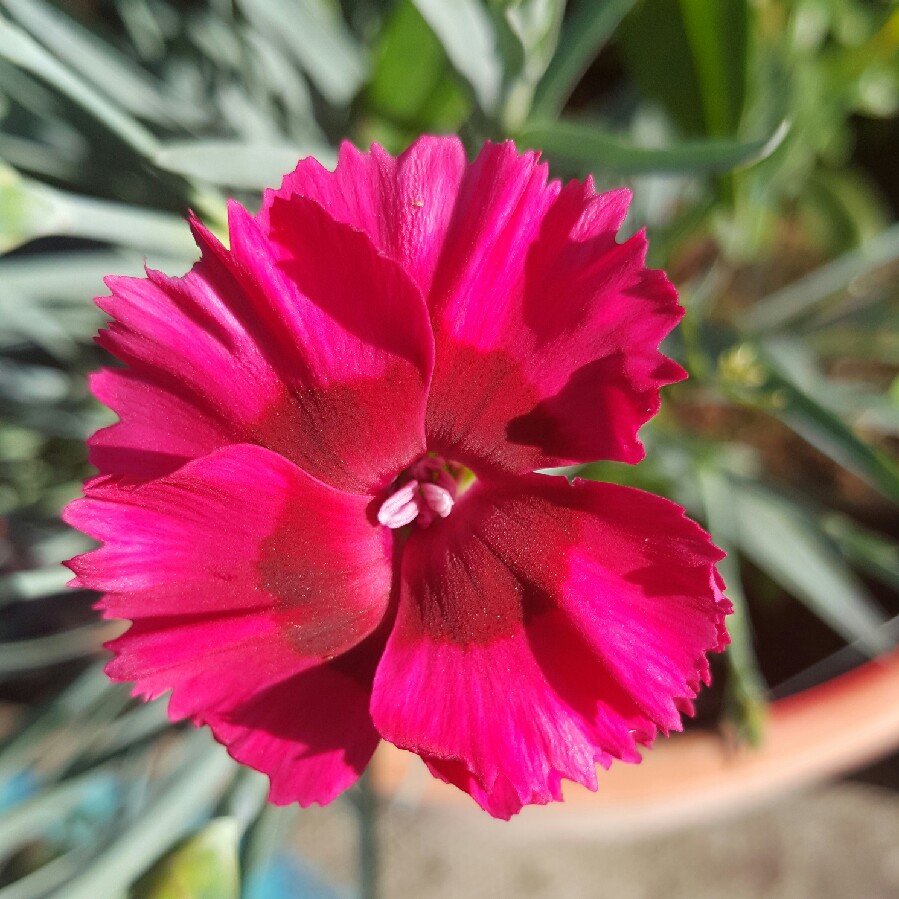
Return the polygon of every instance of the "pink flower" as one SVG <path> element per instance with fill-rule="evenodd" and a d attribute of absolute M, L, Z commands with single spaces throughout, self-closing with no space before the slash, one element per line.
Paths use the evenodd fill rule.
<path fill-rule="evenodd" d="M 469 165 L 458 139 L 425 136 L 396 160 L 376 146 L 366 155 L 344 143 L 335 173 L 306 158 L 253 217 L 236 202 L 229 205 L 229 250 L 197 221 L 190 222 L 203 257 L 185 277 L 111 278 L 99 304 L 113 319 L 98 341 L 128 366 L 95 374 L 93 392 L 121 418 L 91 439 L 91 459 L 101 472 L 65 513 L 66 520 L 106 544 L 70 562 L 78 585 L 102 591 L 104 614 L 134 622 L 111 646 L 110 678 L 136 682 L 136 693 L 149 699 L 171 690 L 170 717 L 208 725 L 234 758 L 270 775 L 272 802 L 326 803 L 356 780 L 381 738 L 420 755 L 434 775 L 463 789 L 494 816 L 509 817 L 526 804 L 560 799 L 562 777 L 596 789 L 596 764 L 639 760 L 637 746 L 675 728 L 709 673 L 706 655 L 727 643 L 723 620 L 730 608 L 714 565 L 722 554 L 676 504 L 634 489 L 532 472 L 602 458 L 637 463 L 644 453 L 636 432 L 659 408 L 658 389 L 684 375 L 657 347 L 683 313 L 664 273 L 644 269 L 645 237 L 615 242 L 630 199 L 626 190 L 595 195 L 591 182 L 551 183 L 536 154 L 489 143 Z"/>

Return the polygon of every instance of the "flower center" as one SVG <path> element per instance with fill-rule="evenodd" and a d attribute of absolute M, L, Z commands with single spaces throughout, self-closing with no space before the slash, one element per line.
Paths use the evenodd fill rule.
<path fill-rule="evenodd" d="M 463 466 L 444 460 L 441 456 L 431 455 L 420 459 L 396 479 L 393 486 L 394 492 L 384 500 L 378 511 L 377 518 L 382 525 L 392 529 L 398 529 L 415 521 L 422 528 L 427 528 L 437 517 L 446 518 L 453 508 L 462 480 L 467 481 L 470 473 Z"/>

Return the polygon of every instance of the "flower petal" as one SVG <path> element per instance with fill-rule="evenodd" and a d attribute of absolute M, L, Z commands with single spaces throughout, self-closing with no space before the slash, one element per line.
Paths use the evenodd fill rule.
<path fill-rule="evenodd" d="M 313 667 L 280 683 L 265 689 L 220 717 L 212 717 L 208 722 L 217 738 L 228 747 L 229 752 L 235 759 L 268 775 L 271 782 L 270 801 L 281 805 L 297 802 L 304 806 L 314 803 L 326 804 L 356 781 L 370 759 L 380 738 L 372 723 L 369 708 L 372 680 L 376 662 L 383 647 L 383 636 L 376 634 L 334 661 Z"/>
<path fill-rule="evenodd" d="M 464 148 L 457 137 L 422 136 L 397 158 L 393 157 L 375 143 L 367 155 L 346 142 L 341 145 L 337 169 L 332 173 L 311 157 L 302 160 L 294 172 L 286 176 L 278 190 L 266 192 L 259 220 L 264 223 L 270 220 L 273 209 L 294 197 L 305 197 L 316 202 L 334 218 L 366 233 L 381 252 L 398 262 L 426 296 L 428 292 L 455 202 L 457 191 L 467 164 Z"/>
<path fill-rule="evenodd" d="M 433 340 L 424 303 L 417 288 L 395 263 L 378 254 L 365 235 L 329 217 L 317 204 L 301 198 L 272 208 L 269 234 L 236 202 L 228 207 L 233 260 L 249 275 L 243 280 L 282 371 L 289 371 L 295 429 L 284 436 L 290 439 L 275 447 L 322 481 L 359 492 L 381 490 L 424 449 L 423 413 L 433 356 Z"/>
<path fill-rule="evenodd" d="M 525 805 L 558 799 L 562 776 L 596 789 L 595 762 L 608 766 L 614 758 L 638 762 L 637 744 L 650 742 L 658 729 L 679 728 L 678 708 L 692 700 L 708 670 L 705 653 L 722 649 L 726 638 L 722 621 L 730 606 L 721 595 L 714 564 L 722 555 L 674 503 L 628 488 L 535 475 L 497 484 L 477 484 L 463 496 L 449 517 L 411 535 L 404 550 L 400 601 L 395 625 L 376 675 L 372 703 L 374 724 L 385 739 L 423 755 L 437 775 L 469 791 L 489 812 L 505 818 Z"/>
<path fill-rule="evenodd" d="M 305 197 L 324 207 L 334 218 L 365 232 L 380 251 L 399 263 L 426 295 L 436 342 L 436 359 L 427 411 L 428 448 L 465 463 L 481 474 L 518 473 L 603 458 L 634 462 L 643 457 L 637 430 L 659 410 L 659 388 L 684 377 L 681 368 L 658 352 L 659 343 L 677 323 L 682 313 L 675 291 L 662 273 L 645 269 L 646 240 L 642 232 L 621 245 L 615 241 L 631 196 L 625 189 L 596 195 L 591 182 L 547 183 L 547 168 L 533 151 L 519 156 L 512 143 L 488 144 L 470 166 L 457 139 L 423 137 L 396 160 L 375 144 L 367 155 L 344 143 L 333 174 L 311 159 L 303 160 L 277 191 L 267 193 L 261 221 Z"/>
<path fill-rule="evenodd" d="M 113 278 L 107 281 L 113 297 L 98 298 L 98 304 L 115 318 L 99 342 L 130 366 L 141 383 L 137 410 L 129 408 L 136 392 L 116 384 L 121 422 L 96 442 L 116 450 L 94 450 L 103 473 L 134 474 L 149 465 L 155 473 L 172 469 L 197 442 L 207 451 L 218 434 L 218 445 L 239 442 L 256 443 L 280 453 L 328 484 L 357 492 L 378 491 L 424 450 L 423 411 L 432 362 L 432 337 L 421 295 L 395 264 L 378 255 L 365 236 L 333 221 L 312 202 L 292 210 L 289 253 L 261 231 L 245 210 L 232 203 L 230 252 L 197 222 L 192 223 L 204 256 L 183 279 L 149 271 L 147 279 Z M 147 391 L 154 388 L 161 409 L 177 407 L 171 417 L 153 413 Z M 180 445 L 180 452 L 170 452 L 171 469 L 156 448 L 169 442 Z M 189 429 L 191 413 L 197 415 L 201 437 Z"/>
<path fill-rule="evenodd" d="M 87 497 L 71 504 L 64 514 L 67 522 L 106 542 L 104 546 L 69 562 L 80 586 L 107 592 L 101 603 L 107 617 L 131 618 L 134 626 L 110 647 L 119 654 L 107 670 L 114 679 L 138 681 L 138 692 L 154 697 L 172 687 L 171 715 L 199 719 L 222 708 L 228 709 L 266 686 L 344 652 L 358 644 L 380 624 L 389 605 L 392 577 L 392 546 L 383 529 L 371 521 L 366 497 L 340 492 L 318 482 L 286 460 L 263 448 L 241 444 L 220 450 L 152 482 L 128 485 L 119 479 L 101 478 L 87 487 Z"/>
<path fill-rule="evenodd" d="M 91 375 L 90 384 L 94 396 L 118 414 L 120 422 L 100 430 L 89 438 L 90 462 L 105 474 L 126 474 L 144 479 L 149 479 L 167 474 L 188 462 L 240 438 L 230 424 L 193 402 L 187 391 L 174 392 L 158 385 L 156 377 L 141 372 L 117 369 L 104 369 Z"/>
<path fill-rule="evenodd" d="M 644 455 L 636 431 L 659 410 L 659 387 L 684 377 L 681 368 L 658 352 L 659 343 L 681 318 L 676 292 L 662 273 L 644 269 L 646 241 L 642 232 L 621 245 L 614 240 L 628 207 L 629 191 L 594 195 L 592 183 L 546 184 L 546 169 L 532 153 L 518 157 L 512 144 L 487 145 L 465 175 L 428 300 L 436 338 L 436 358 L 427 416 L 429 447 L 482 473 L 521 472 L 605 458 L 635 463 Z"/>

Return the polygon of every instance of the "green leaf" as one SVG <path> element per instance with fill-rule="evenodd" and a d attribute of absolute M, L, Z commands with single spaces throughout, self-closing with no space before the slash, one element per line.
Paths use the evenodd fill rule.
<path fill-rule="evenodd" d="M 0 677 L 10 677 L 45 667 L 99 653 L 105 641 L 111 636 L 108 622 L 101 622 L 97 624 L 86 625 L 46 636 L 23 639 L 0 643 Z"/>
<path fill-rule="evenodd" d="M 176 121 L 196 121 L 202 117 L 198 110 L 175 97 L 162 95 L 162 83 L 156 81 L 144 70 L 133 64 L 130 59 L 74 20 L 40 0 L 4 0 L 4 4 L 12 16 L 57 58 L 61 63 L 91 82 L 93 86 L 122 108 L 140 118 L 171 124 Z"/>
<path fill-rule="evenodd" d="M 680 0 L 681 15 L 699 81 L 705 124 L 705 131 L 709 136 L 722 137 L 736 134 L 744 107 L 748 57 L 748 11 L 747 0 Z"/>
<path fill-rule="evenodd" d="M 798 368 L 802 363 L 801 347 L 796 341 L 767 339 L 761 346 L 762 358 L 767 367 L 767 389 L 772 400 L 767 410 L 815 447 L 841 465 L 851 471 L 889 499 L 899 503 L 899 470 L 889 458 L 855 434 L 849 426 L 815 394 L 826 390 L 826 382 L 813 371 L 804 372 Z"/>
<path fill-rule="evenodd" d="M 140 876 L 146 872 L 155 859 L 172 847 L 191 827 L 194 822 L 213 807 L 233 778 L 236 769 L 233 762 L 222 748 L 212 743 L 206 734 L 198 733 L 182 740 L 187 758 L 162 791 L 142 809 L 140 815 L 117 829 L 112 840 L 58 893 L 47 899 L 93 899 L 119 896 Z"/>
<path fill-rule="evenodd" d="M 0 258 L 0 281 L 4 289 L 0 293 L 0 310 L 6 297 L 11 305 L 21 305 L 20 296 L 26 294 L 37 302 L 49 299 L 65 301 L 83 307 L 85 298 L 104 292 L 103 279 L 107 274 L 117 274 L 139 276 L 143 274 L 143 259 L 141 255 L 112 251 L 84 251 L 80 252 L 46 253 Z M 98 322 L 102 320 L 102 314 L 95 315 L 87 305 L 88 313 Z M 169 266 L 176 266 L 179 260 L 169 259 Z"/>
<path fill-rule="evenodd" d="M 67 581 L 71 580 L 71 572 L 58 565 L 53 567 L 14 572 L 9 574 L 0 575 L 0 607 L 15 602 L 44 598 L 65 592 Z"/>
<path fill-rule="evenodd" d="M 197 255 L 187 224 L 181 219 L 169 213 L 63 192 L 22 176 L 0 163 L 0 252 L 4 252 L 37 237 L 52 235 L 68 235 L 128 245 L 147 253 L 155 251 L 191 259 Z"/>
<path fill-rule="evenodd" d="M 442 44 L 447 56 L 454 68 L 470 85 L 480 108 L 490 116 L 498 110 L 503 78 L 501 59 L 494 27 L 489 15 L 477 0 L 453 0 L 452 4 L 444 0 L 413 0 L 416 7 Z"/>
<path fill-rule="evenodd" d="M 758 566 L 849 642 L 857 642 L 860 648 L 872 655 L 887 651 L 892 646 L 881 629 L 887 617 L 845 563 L 837 550 L 822 532 L 815 518 L 798 504 L 758 484 L 733 478 L 730 482 L 731 498 L 739 525 L 736 535 L 737 544 Z"/>
<path fill-rule="evenodd" d="M 551 161 L 563 162 L 582 172 L 594 170 L 622 173 L 664 172 L 685 175 L 728 170 L 752 164 L 770 155 L 781 143 L 789 128 L 784 122 L 768 138 L 752 141 L 716 139 L 682 142 L 659 148 L 641 146 L 624 136 L 609 133 L 599 124 L 564 119 L 554 124 L 528 124 L 520 131 L 516 138 L 522 145 L 545 152 Z"/>
<path fill-rule="evenodd" d="M 374 110 L 396 122 L 417 130 L 455 130 L 468 115 L 470 102 L 450 77 L 448 57 L 436 35 L 410 0 L 403 0 L 396 8 L 382 31 L 375 55 L 374 74 L 366 90 L 366 99 Z"/>
<path fill-rule="evenodd" d="M 367 76 L 369 62 L 365 50 L 356 40 L 343 21 L 337 4 L 320 0 L 305 0 L 301 3 L 290 0 L 238 0 L 239 7 L 254 26 L 290 51 L 326 100 L 337 106 L 345 106 L 356 94 Z"/>
<path fill-rule="evenodd" d="M 52 217 L 55 211 L 53 201 L 46 191 L 34 187 L 33 183 L 19 175 L 16 171 L 0 162 L 0 253 L 6 252 L 42 233 L 46 233 L 44 229 L 46 220 Z"/>
<path fill-rule="evenodd" d="M 281 146 L 269 144 L 250 144 L 237 141 L 197 140 L 163 145 L 155 155 L 154 161 L 160 168 L 194 179 L 202 180 L 218 186 L 259 190 L 279 185 L 284 174 L 293 170 L 299 160 L 307 156 L 313 156 L 326 166 L 333 166 L 336 162 L 336 152 L 329 146 Z"/>
<path fill-rule="evenodd" d="M 239 830 L 234 818 L 218 818 L 209 823 L 205 828 L 163 858 L 137 883 L 129 894 L 129 899 L 239 899 L 240 883 L 237 850 Z"/>
<path fill-rule="evenodd" d="M 142 157 L 151 158 L 156 150 L 156 140 L 150 132 L 76 73 L 68 68 L 24 31 L 0 16 L 0 58 L 47 83 L 91 115 L 99 122 Z"/>
<path fill-rule="evenodd" d="M 877 532 L 861 526 L 856 522 L 846 516 L 834 514 L 826 517 L 822 523 L 824 531 L 840 548 L 846 558 L 860 569 L 895 590 L 899 592 L 899 544 Z"/>
<path fill-rule="evenodd" d="M 728 695 L 733 703 L 738 731 L 753 744 L 759 743 L 763 736 L 767 686 L 761 673 L 753 644 L 752 628 L 739 565 L 734 549 L 738 540 L 739 524 L 731 497 L 731 488 L 726 476 L 709 466 L 702 466 L 697 472 L 709 530 L 715 543 L 727 554 L 718 564 L 719 571 L 724 580 L 727 597 L 731 600 L 734 610 L 727 620 L 727 628 L 731 641 L 726 651 L 729 674 L 727 685 Z"/>
<path fill-rule="evenodd" d="M 736 135 L 744 104 L 748 57 L 748 10 L 745 0 L 641 0 L 623 23 L 618 35 L 625 64 L 633 75 L 644 96 L 657 100 L 684 133 L 721 138 Z"/>
<path fill-rule="evenodd" d="M 535 120 L 555 118 L 562 109 L 574 88 L 600 50 L 610 38 L 624 17 L 634 5 L 635 0 L 583 0 L 574 7 L 573 13 L 565 20 L 557 48 L 545 73 L 536 88 L 531 116 Z"/>
<path fill-rule="evenodd" d="M 766 333 L 779 330 L 811 311 L 819 304 L 845 289 L 855 280 L 899 259 L 899 224 L 895 224 L 858 248 L 770 295 L 763 301 L 755 305 L 746 317 L 743 324 L 747 330 L 757 333 Z"/>
<path fill-rule="evenodd" d="M 101 771 L 97 771 L 66 779 L 61 783 L 41 792 L 10 810 L 5 810 L 0 822 L 0 858 L 5 858 L 22 845 L 37 838 L 52 828 L 59 825 L 60 820 L 75 811 L 100 786 L 114 786 L 114 780 L 110 774 Z"/>
<path fill-rule="evenodd" d="M 703 101 L 699 75 L 684 24 L 680 3 L 676 0 L 640 0 L 626 18 L 616 34 L 623 64 L 636 83 L 641 97 L 658 102 L 685 135 L 706 136 Z"/>

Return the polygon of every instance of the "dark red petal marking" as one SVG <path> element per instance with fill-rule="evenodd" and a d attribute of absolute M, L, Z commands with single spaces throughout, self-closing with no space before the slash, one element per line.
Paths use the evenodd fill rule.
<path fill-rule="evenodd" d="M 236 442 L 256 443 L 277 451 L 328 484 L 358 492 L 374 492 L 386 486 L 395 474 L 424 450 L 423 411 L 432 362 L 432 338 L 420 293 L 396 265 L 379 255 L 364 235 L 329 219 L 317 205 L 302 200 L 279 227 L 292 247 L 289 251 L 271 240 L 241 208 L 232 205 L 230 253 L 198 223 L 192 223 L 204 256 L 184 278 L 169 278 L 150 271 L 148 279 L 108 279 L 113 295 L 96 302 L 115 318 L 99 341 L 132 368 L 132 381 L 99 386 L 106 396 L 113 395 L 122 421 L 96 439 L 93 459 L 104 473 L 159 475 L 215 447 Z M 197 422 L 196 434 L 189 428 L 192 416 Z"/>
<path fill-rule="evenodd" d="M 392 583 L 392 546 L 383 529 L 368 519 L 368 498 L 339 492 L 316 481 L 288 461 L 258 446 L 239 445 L 220 450 L 152 482 L 130 486 L 114 478 L 99 479 L 87 488 L 87 497 L 69 505 L 65 519 L 106 544 L 70 562 L 79 585 L 107 593 L 101 602 L 107 616 L 131 619 L 133 628 L 111 646 L 119 655 L 108 667 L 112 678 L 137 681 L 137 690 L 151 697 L 173 688 L 171 714 L 198 718 L 227 710 L 270 684 L 345 652 L 377 628 L 387 611 Z"/>
<path fill-rule="evenodd" d="M 437 775 L 470 788 L 473 796 L 492 813 L 506 818 L 527 803 L 556 799 L 561 776 L 595 788 L 594 762 L 608 765 L 613 758 L 637 761 L 637 744 L 651 741 L 657 730 L 680 727 L 677 705 L 694 697 L 707 670 L 706 653 L 724 647 L 723 619 L 730 606 L 720 593 L 714 565 L 721 556 L 704 533 L 672 503 L 630 488 L 536 476 L 498 484 L 477 484 L 460 501 L 450 517 L 410 536 L 404 550 L 400 604 L 395 625 L 376 676 L 371 713 L 384 738 L 429 758 Z"/>
<path fill-rule="evenodd" d="M 619 245 L 615 239 L 630 198 L 625 190 L 594 196 L 591 184 L 570 183 L 560 192 L 558 182 L 546 183 L 546 170 L 531 153 L 519 157 L 511 145 L 487 146 L 464 177 L 429 300 L 436 338 L 436 360 L 427 416 L 429 445 L 483 473 L 519 472 L 604 458 L 634 462 L 643 457 L 636 431 L 659 410 L 658 388 L 684 377 L 681 369 L 658 352 L 659 343 L 681 318 L 676 293 L 662 274 L 644 269 L 646 242 L 642 233 Z"/>

